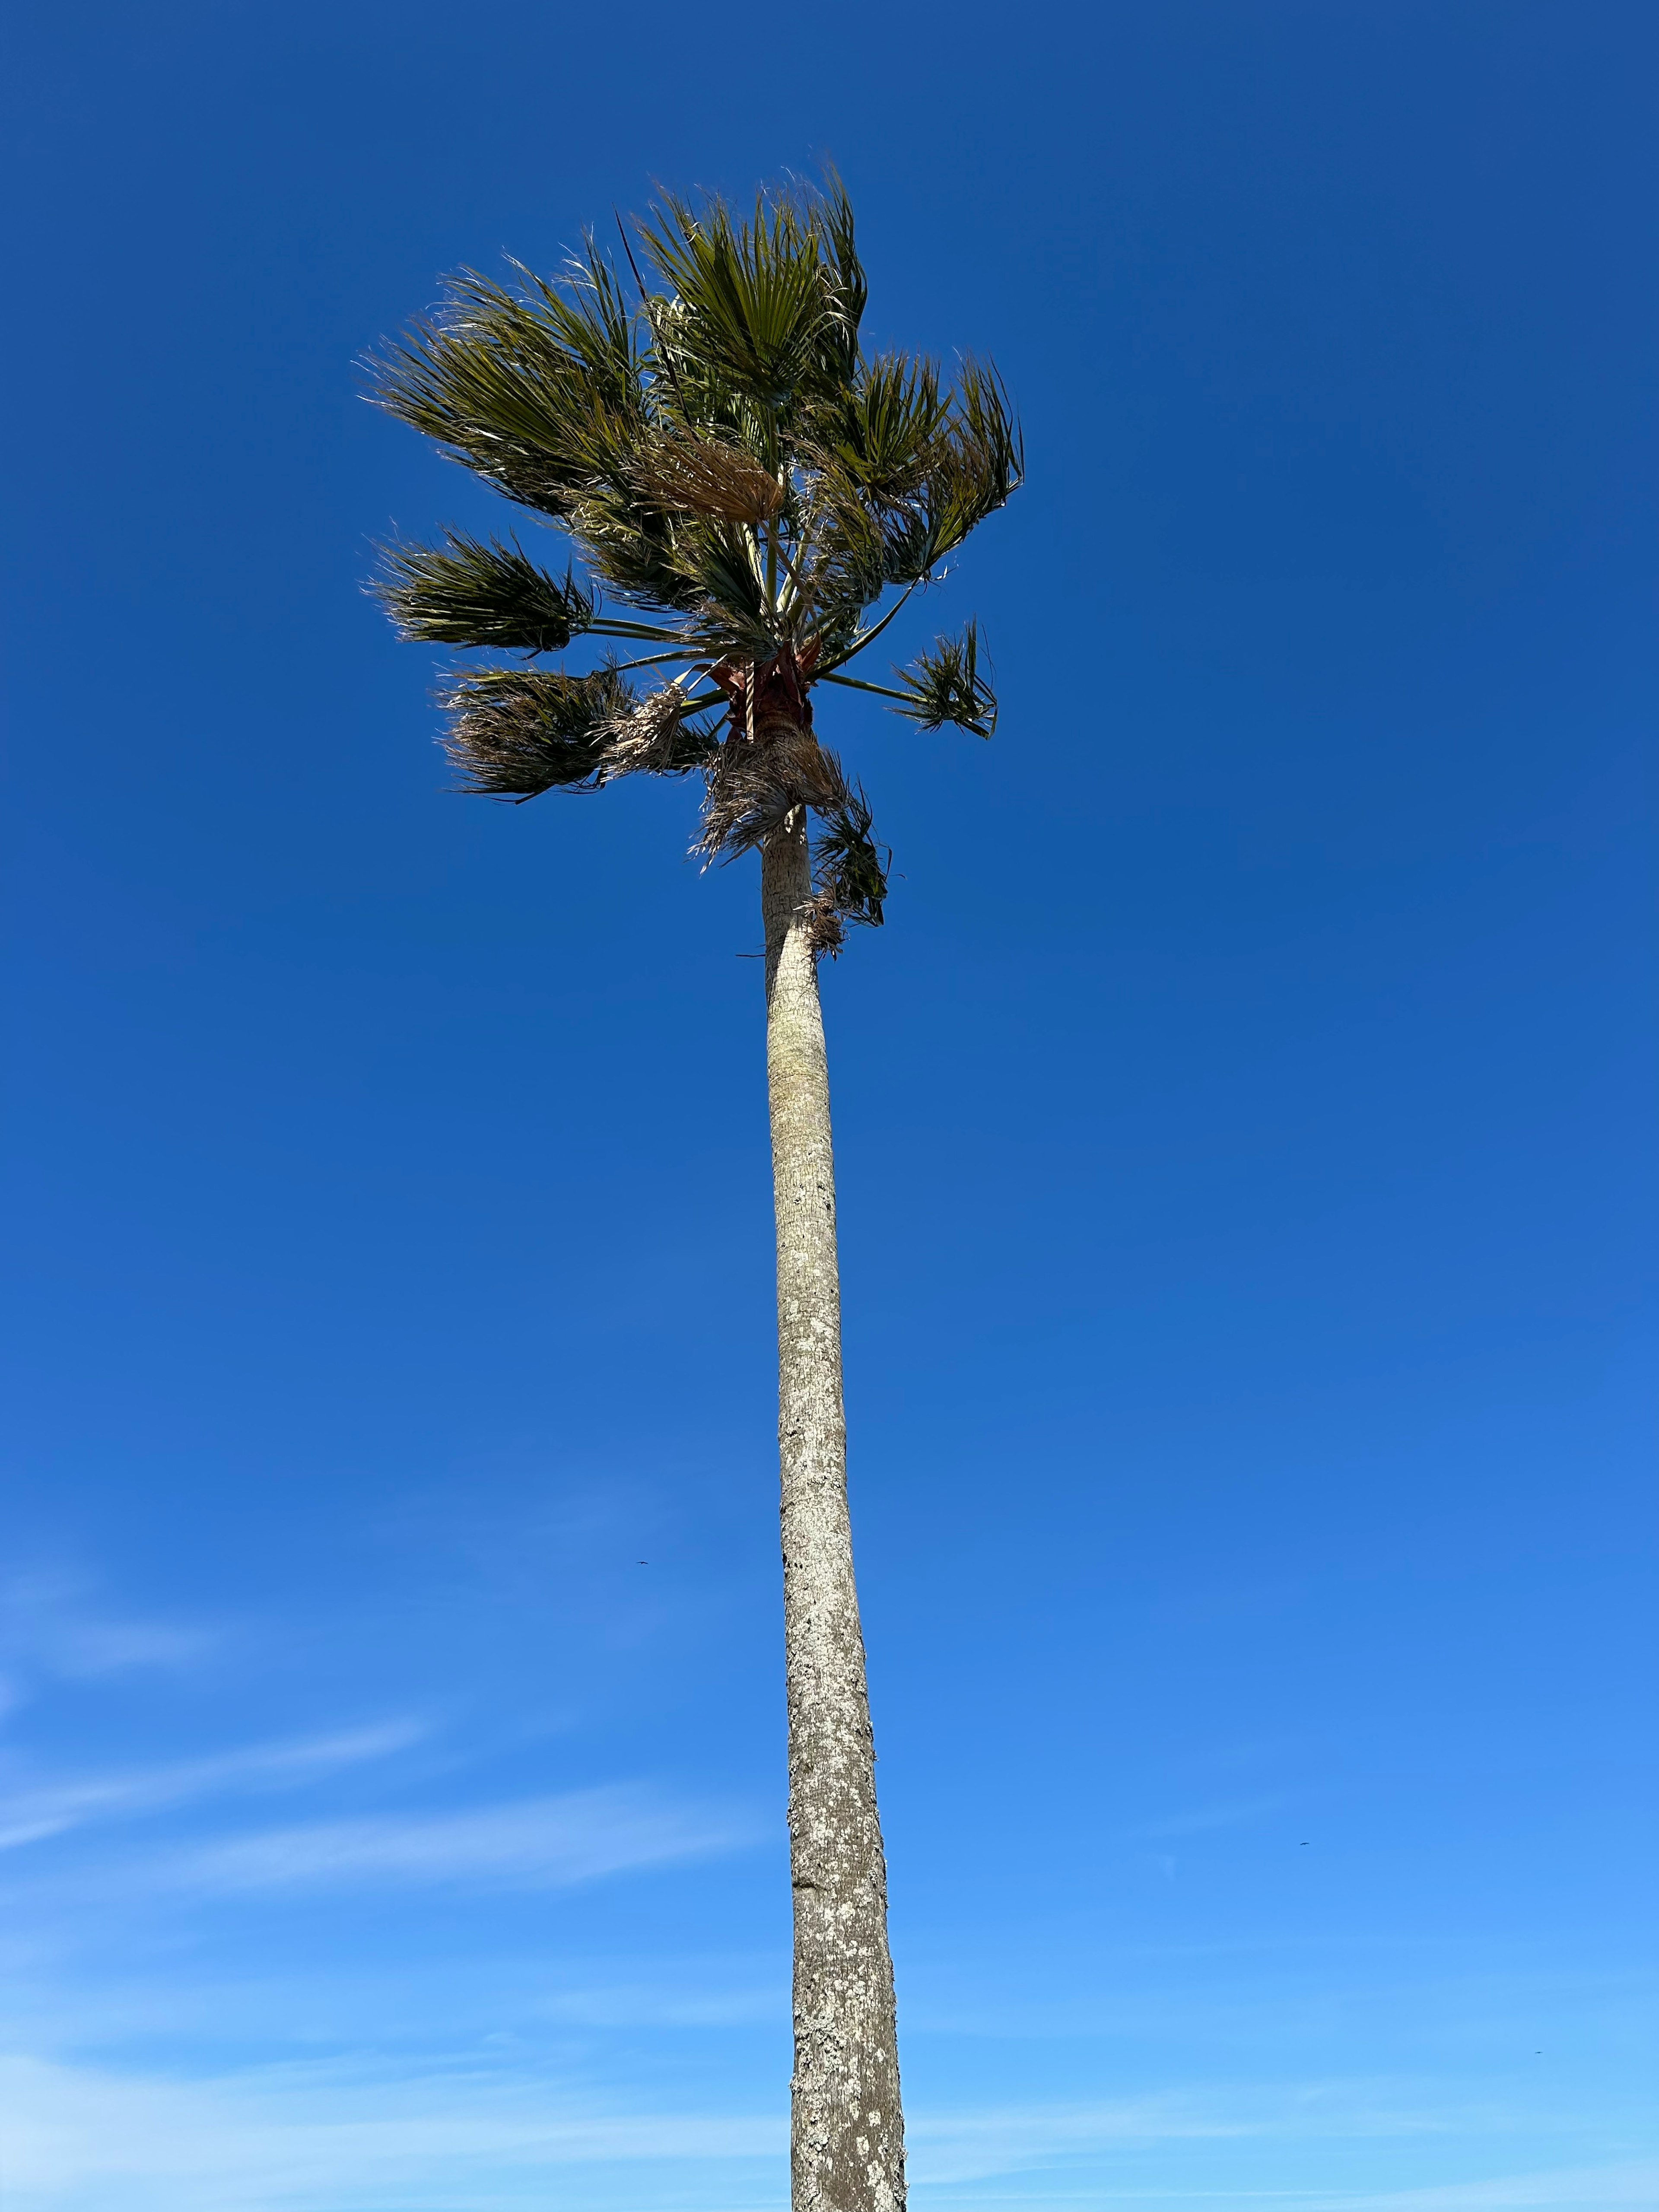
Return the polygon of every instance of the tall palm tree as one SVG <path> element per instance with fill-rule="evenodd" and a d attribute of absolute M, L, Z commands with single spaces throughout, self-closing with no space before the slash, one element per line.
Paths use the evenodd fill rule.
<path fill-rule="evenodd" d="M 840 950 L 848 925 L 882 922 L 887 867 L 862 787 L 816 737 L 812 694 L 823 684 L 875 693 L 918 725 L 991 735 L 996 711 L 975 624 L 938 641 L 887 685 L 845 672 L 1021 479 L 1022 440 L 995 370 L 968 359 L 948 382 L 931 360 L 861 349 L 866 288 L 848 196 L 832 174 L 823 187 L 761 197 L 748 218 L 716 199 L 665 198 L 623 240 L 632 287 L 594 242 L 553 282 L 519 268 L 510 289 L 467 270 L 451 281 L 442 308 L 375 360 L 374 397 L 518 505 L 562 529 L 582 566 L 558 580 L 511 538 L 388 545 L 375 589 L 404 637 L 459 647 L 518 650 L 524 661 L 462 666 L 446 684 L 447 749 L 467 789 L 520 802 L 551 790 L 591 791 L 629 773 L 702 776 L 704 796 L 695 848 L 707 861 L 760 853 L 776 1240 L 790 1837 L 795 1929 L 792 2169 L 795 2212 L 898 2212 L 904 2201 L 903 2148 L 885 1883 L 847 1500 L 833 1162 L 817 961 Z M 531 665 L 582 637 L 605 641 L 603 657 L 583 674 Z"/>

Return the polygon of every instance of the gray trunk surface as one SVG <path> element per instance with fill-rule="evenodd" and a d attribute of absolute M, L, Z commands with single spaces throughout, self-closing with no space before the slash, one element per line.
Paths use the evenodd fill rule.
<path fill-rule="evenodd" d="M 835 1194 L 826 1058 L 816 969 L 805 911 L 812 892 L 804 815 L 799 809 L 763 848 L 768 1023 L 768 1072 L 776 1217 L 781 1452 L 791 1856 L 794 1917 L 792 2193 L 793 2212 L 901 2212 L 905 2202 L 904 2154 L 883 1850 L 847 1497 Z"/>

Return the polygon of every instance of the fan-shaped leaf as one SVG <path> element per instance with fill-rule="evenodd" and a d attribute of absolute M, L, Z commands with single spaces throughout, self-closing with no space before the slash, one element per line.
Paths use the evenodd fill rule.
<path fill-rule="evenodd" d="M 370 586 L 404 638 L 461 647 L 520 647 L 535 653 L 559 652 L 593 621 L 593 602 L 568 575 L 562 586 L 526 556 L 517 543 L 484 542 L 451 531 L 440 548 L 392 544 L 383 548 L 381 574 Z"/>
<path fill-rule="evenodd" d="M 440 697 L 449 720 L 444 748 L 464 779 L 463 788 L 501 798 L 526 799 L 553 788 L 596 790 L 605 779 L 604 749 L 617 725 L 633 712 L 638 703 L 631 685 L 608 666 L 586 677 L 507 668 L 471 672 L 453 680 Z"/>
<path fill-rule="evenodd" d="M 933 650 L 921 653 L 910 670 L 896 672 L 907 701 L 894 708 L 926 728 L 937 728 L 950 723 L 987 739 L 993 734 L 998 716 L 994 695 L 979 667 L 980 648 L 976 622 L 969 621 L 958 638 L 939 637 Z"/>

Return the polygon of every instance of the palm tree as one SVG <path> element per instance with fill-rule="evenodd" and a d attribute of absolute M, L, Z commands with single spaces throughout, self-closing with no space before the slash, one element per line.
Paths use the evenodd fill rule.
<path fill-rule="evenodd" d="M 402 636 L 457 647 L 516 650 L 524 661 L 461 666 L 446 684 L 447 747 L 466 788 L 519 803 L 550 790 L 591 791 L 629 773 L 702 776 L 704 795 L 695 850 L 707 861 L 760 853 L 776 1241 L 790 1834 L 795 1930 L 792 2167 L 795 2212 L 895 2212 L 904 2204 L 903 2148 L 884 1863 L 847 1500 L 834 1187 L 827 1074 L 816 963 L 841 949 L 847 925 L 881 923 L 889 866 L 863 790 L 815 735 L 812 694 L 823 684 L 874 692 L 916 724 L 990 735 L 996 714 L 975 625 L 939 640 L 887 685 L 845 672 L 1021 479 L 1021 436 L 995 370 L 966 359 L 951 383 L 931 360 L 860 349 L 866 289 L 848 196 L 833 174 L 822 188 L 762 196 L 747 219 L 718 199 L 667 198 L 623 237 L 632 289 L 592 240 L 555 282 L 516 268 L 512 289 L 467 270 L 451 281 L 442 307 L 373 362 L 374 398 L 520 507 L 562 529 L 583 568 L 557 580 L 510 538 L 387 545 L 374 586 Z M 603 659 L 582 674 L 531 665 L 580 636 L 605 641 Z"/>

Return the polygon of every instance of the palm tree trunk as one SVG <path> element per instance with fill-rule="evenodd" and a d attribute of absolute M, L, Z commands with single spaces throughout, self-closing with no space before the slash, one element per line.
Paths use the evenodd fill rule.
<path fill-rule="evenodd" d="M 847 1498 L 834 1182 L 826 1059 L 816 969 L 805 912 L 812 891 L 803 809 L 799 809 L 763 848 L 763 904 L 766 938 L 769 1079 L 777 1243 L 781 1491 L 791 1856 L 794 1912 L 794 2072 L 792 2085 L 792 2195 L 793 2212 L 902 2212 L 906 2190 L 892 1975 L 886 1924 L 886 1884 Z"/>

